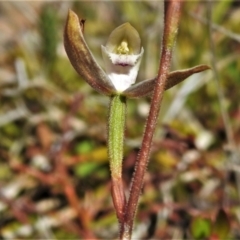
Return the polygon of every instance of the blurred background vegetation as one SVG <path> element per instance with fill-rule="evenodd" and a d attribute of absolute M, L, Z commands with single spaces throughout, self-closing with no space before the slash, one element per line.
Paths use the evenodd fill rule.
<path fill-rule="evenodd" d="M 102 66 L 101 45 L 105 44 L 111 31 L 123 22 L 130 22 L 139 32 L 145 52 L 138 78 L 142 80 L 154 77 L 158 69 L 163 21 L 163 1 L 157 1 L 52 1 L 2 1 L 0 5 L 0 239 L 112 239 L 117 237 L 118 227 L 110 195 L 110 183 L 106 143 L 106 126 L 109 99 L 96 93 L 74 71 L 66 55 L 63 45 L 63 31 L 69 7 L 82 18 L 86 19 L 85 28 L 85 38 L 96 59 Z M 240 219 L 240 163 L 239 154 L 240 132 L 240 107 L 239 103 L 240 89 L 240 1 L 229 0 L 208 2 L 202 1 L 188 1 L 184 3 L 182 17 L 171 70 L 187 68 L 200 64 L 209 64 L 214 70 L 192 76 L 183 83 L 166 92 L 156 134 L 150 163 L 137 216 L 134 235 L 134 239 L 240 239 L 239 223 Z M 125 184 L 128 189 L 134 163 L 141 141 L 141 137 L 149 107 L 150 98 L 129 100 L 128 107 L 124 169 Z M 208 30 L 210 18 L 212 29 Z M 223 114 L 227 117 L 227 121 L 223 121 Z M 211 46 L 210 35 L 214 44 Z"/>

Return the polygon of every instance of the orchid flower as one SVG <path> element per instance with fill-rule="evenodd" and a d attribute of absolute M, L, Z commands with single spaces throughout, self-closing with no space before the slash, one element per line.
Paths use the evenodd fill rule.
<path fill-rule="evenodd" d="M 72 65 L 81 77 L 93 88 L 100 93 L 111 97 L 111 101 L 109 111 L 108 134 L 108 152 L 110 163 L 112 182 L 112 197 L 119 223 L 123 223 L 124 205 L 126 201 L 122 183 L 122 170 L 123 148 L 125 127 L 126 111 L 126 98 L 137 98 L 151 95 L 154 89 L 157 76 L 150 79 L 135 83 L 143 54 L 144 52 L 138 32 L 128 23 L 123 24 L 115 29 L 110 35 L 105 47 L 101 46 L 103 58 L 105 65 L 105 72 L 97 63 L 86 42 L 83 35 L 85 21 L 82 19 L 79 20 L 77 15 L 73 11 L 69 10 L 68 16 L 64 32 L 64 44 L 66 52 Z M 205 65 L 200 65 L 192 68 L 173 72 L 168 74 L 167 82 L 165 86 L 165 90 L 169 89 L 193 74 L 210 68 Z"/>
<path fill-rule="evenodd" d="M 142 56 L 144 52 L 143 47 L 141 47 L 141 42 L 140 37 L 138 33 L 129 23 L 125 23 L 120 26 L 113 31 L 109 37 L 106 46 L 102 46 L 102 53 L 105 64 L 106 72 L 108 76 L 112 82 L 116 90 L 121 93 L 135 83 L 140 65 Z"/>
<path fill-rule="evenodd" d="M 99 66 L 89 48 L 83 36 L 84 26 L 84 19 L 79 20 L 77 15 L 73 11 L 69 10 L 68 16 L 64 33 L 64 44 L 66 51 L 71 63 L 80 76 L 93 88 L 100 93 L 111 96 L 112 95 L 121 95 L 130 98 L 137 98 L 146 96 L 151 94 L 153 90 L 157 76 L 151 79 L 134 84 L 136 80 L 142 57 L 144 52 L 138 32 L 128 23 L 123 24 L 117 28 L 111 33 L 105 47 L 101 45 L 105 67 L 105 71 Z M 193 74 L 209 69 L 209 67 L 205 65 L 200 65 L 192 68 L 169 73 L 166 90 L 174 86 Z"/>

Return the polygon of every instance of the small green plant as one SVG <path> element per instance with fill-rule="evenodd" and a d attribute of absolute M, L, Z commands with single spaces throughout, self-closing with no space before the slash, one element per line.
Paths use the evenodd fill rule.
<path fill-rule="evenodd" d="M 158 75 L 151 79 L 135 84 L 137 75 L 144 52 L 138 32 L 128 23 L 123 24 L 117 28 L 111 33 L 107 42 L 106 46 L 102 46 L 102 52 L 105 65 L 105 71 L 98 65 L 86 43 L 83 35 L 84 29 L 84 20 L 79 18 L 73 11 L 69 11 L 64 33 L 64 43 L 66 51 L 71 63 L 75 69 L 90 86 L 100 93 L 109 96 L 111 100 L 110 103 L 108 123 L 108 154 L 110 163 L 112 186 L 112 198 L 116 213 L 120 226 L 119 235 L 120 239 L 131 239 L 134 220 L 143 183 L 144 176 L 149 159 L 151 144 L 159 113 L 164 91 L 174 86 L 193 74 L 210 68 L 205 65 L 201 65 L 188 69 L 173 72 L 169 72 L 172 54 L 172 50 L 174 46 L 179 24 L 181 9 L 181 1 L 165 1 L 164 33 L 162 43 L 162 49 Z M 122 180 L 122 166 L 124 142 L 124 136 L 126 117 L 126 107 L 128 98 L 138 98 L 147 96 L 151 94 L 152 98 L 151 105 L 139 154 L 135 164 L 135 170 L 132 179 L 130 193 L 127 200 L 125 195 Z"/>

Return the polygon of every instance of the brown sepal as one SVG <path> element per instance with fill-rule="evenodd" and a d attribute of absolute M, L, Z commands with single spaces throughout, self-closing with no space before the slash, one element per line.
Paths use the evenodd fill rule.
<path fill-rule="evenodd" d="M 174 86 L 183 81 L 190 76 L 196 73 L 197 73 L 210 69 L 210 67 L 206 65 L 200 65 L 187 69 L 174 71 L 169 73 L 167 82 L 165 88 L 165 90 L 167 90 Z M 152 92 L 154 88 L 157 77 L 155 77 L 155 78 L 143 81 L 140 82 L 132 86 L 123 92 L 123 95 L 130 98 L 138 98 L 150 95 Z"/>
<path fill-rule="evenodd" d="M 85 20 L 79 20 L 77 15 L 73 11 L 69 10 L 64 32 L 64 44 L 66 52 L 72 65 L 78 73 L 87 83 L 97 91 L 103 94 L 107 95 L 111 95 L 116 91 L 110 80 L 106 74 L 102 69 L 97 63 L 94 58 L 86 43 L 83 35 L 84 25 Z"/>

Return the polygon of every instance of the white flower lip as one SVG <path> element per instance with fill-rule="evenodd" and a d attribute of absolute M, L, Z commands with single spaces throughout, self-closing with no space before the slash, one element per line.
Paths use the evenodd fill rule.
<path fill-rule="evenodd" d="M 139 58 L 140 57 L 140 53 L 139 55 L 121 55 L 113 53 L 108 52 L 105 47 L 105 49 L 106 53 L 110 56 L 109 57 L 114 65 L 129 66 L 134 66 Z"/>
<path fill-rule="evenodd" d="M 137 31 L 129 23 L 125 23 L 118 27 L 111 33 L 107 42 L 106 47 L 101 45 L 103 58 L 105 65 L 105 70 L 112 83 L 117 91 L 118 92 L 122 92 L 128 88 L 135 83 L 137 76 L 142 56 L 144 51 L 141 45 L 141 40 Z"/>
<path fill-rule="evenodd" d="M 102 46 L 102 52 L 103 58 L 105 65 L 105 70 L 107 74 L 115 88 L 118 92 L 122 92 L 128 88 L 133 84 L 135 83 L 141 61 L 141 57 L 142 57 L 144 51 L 141 47 L 141 52 L 138 54 L 134 55 L 118 54 L 109 52 L 106 47 Z"/>

